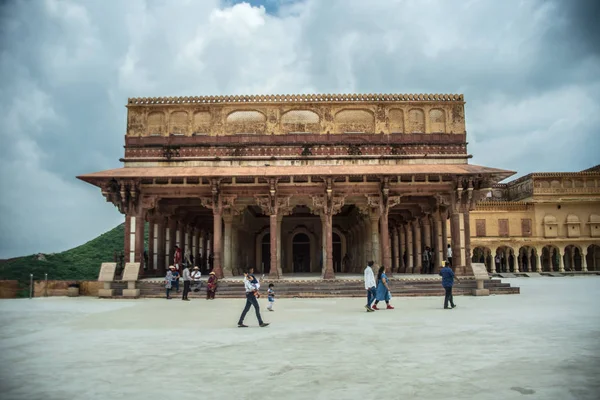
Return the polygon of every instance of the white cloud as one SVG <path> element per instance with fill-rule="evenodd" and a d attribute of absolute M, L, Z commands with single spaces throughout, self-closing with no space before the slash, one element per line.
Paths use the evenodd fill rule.
<path fill-rule="evenodd" d="M 537 170 L 577 170 L 597 163 L 600 87 L 600 59 L 570 32 L 575 28 L 574 14 L 561 1 L 399 0 L 353 0 L 264 2 L 264 7 L 215 0 L 197 1 L 144 0 L 88 2 L 69 0 L 48 0 L 43 3 L 17 2 L 4 6 L 0 63 L 0 214 L 0 258 L 39 251 L 58 251 L 81 243 L 114 226 L 121 218 L 112 205 L 105 203 L 98 190 L 74 179 L 76 175 L 119 166 L 125 129 L 125 105 L 127 97 L 226 94 L 322 92 L 386 92 L 423 93 L 464 92 L 466 98 L 469 148 L 475 163 L 516 170 L 521 174 Z"/>

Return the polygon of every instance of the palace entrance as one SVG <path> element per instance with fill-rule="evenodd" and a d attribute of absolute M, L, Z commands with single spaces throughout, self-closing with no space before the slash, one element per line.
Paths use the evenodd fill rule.
<path fill-rule="evenodd" d="M 302 233 L 298 233 L 293 237 L 292 248 L 293 270 L 294 273 L 306 273 L 311 272 L 311 254 L 310 239 L 306 234 Z"/>

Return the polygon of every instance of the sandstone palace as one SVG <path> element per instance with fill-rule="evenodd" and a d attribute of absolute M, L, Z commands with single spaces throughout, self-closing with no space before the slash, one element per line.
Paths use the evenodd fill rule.
<path fill-rule="evenodd" d="M 386 267 L 388 273 L 421 273 L 424 248 L 431 247 L 436 271 L 446 257 L 448 244 L 452 250 L 453 264 L 458 274 L 472 275 L 471 261 L 484 262 L 491 272 L 594 270 L 600 266 L 600 172 L 598 168 L 576 173 L 529 175 L 507 184 L 497 184 L 515 172 L 469 164 L 463 95 L 348 94 L 344 95 L 316 94 L 308 95 L 278 95 L 141 98 L 129 99 L 123 168 L 82 175 L 78 178 L 101 188 L 103 196 L 126 216 L 125 261 L 142 262 L 147 252 L 146 275 L 162 275 L 172 262 L 175 244 L 195 258 L 194 263 L 225 277 L 237 275 L 250 266 L 272 278 L 301 273 L 319 273 L 328 280 L 339 274 L 361 272 L 369 259 Z M 144 244 L 145 228 L 149 237 L 147 249 Z"/>

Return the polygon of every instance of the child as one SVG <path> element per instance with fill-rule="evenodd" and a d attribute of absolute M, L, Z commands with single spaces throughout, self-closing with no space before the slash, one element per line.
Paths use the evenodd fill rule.
<path fill-rule="evenodd" d="M 273 305 L 275 301 L 275 293 L 273 287 L 274 289 L 274 284 L 270 283 L 268 287 L 268 304 L 267 309 L 270 311 L 274 311 L 273 309 Z"/>
<path fill-rule="evenodd" d="M 253 276 L 249 274 L 247 274 L 245 278 L 249 281 L 252 287 L 254 296 L 258 299 L 259 297 L 260 299 L 260 294 L 257 288 L 257 286 L 254 282 L 255 280 Z"/>

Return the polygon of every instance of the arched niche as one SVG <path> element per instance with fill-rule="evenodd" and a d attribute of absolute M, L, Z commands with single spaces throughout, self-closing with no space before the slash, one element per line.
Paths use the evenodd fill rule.
<path fill-rule="evenodd" d="M 177 135 L 183 135 L 187 134 L 189 122 L 188 121 L 188 113 L 185 111 L 175 111 L 170 114 L 169 125 L 169 133 Z"/>
<path fill-rule="evenodd" d="M 430 133 L 445 133 L 446 129 L 445 122 L 446 122 L 444 110 L 438 108 L 434 108 L 429 111 Z"/>
<path fill-rule="evenodd" d="M 588 223 L 590 227 L 590 236 L 593 237 L 600 237 L 600 215 L 595 214 L 591 214 L 589 218 L 589 222 Z"/>
<path fill-rule="evenodd" d="M 394 108 L 389 110 L 389 125 L 390 133 L 405 133 L 404 126 L 404 112 L 402 109 Z"/>
<path fill-rule="evenodd" d="M 148 134 L 151 135 L 166 135 L 165 116 L 164 112 L 160 111 L 153 111 L 148 114 L 147 124 Z"/>
<path fill-rule="evenodd" d="M 411 109 L 408 114 L 408 133 L 425 133 L 425 120 L 424 113 L 422 109 Z"/>
<path fill-rule="evenodd" d="M 335 127 L 335 133 L 374 133 L 375 129 L 375 121 L 374 116 L 370 111 L 359 109 L 348 109 L 337 112 L 334 117 Z"/>
<path fill-rule="evenodd" d="M 211 113 L 207 111 L 199 111 L 195 113 L 194 112 L 192 134 L 210 134 Z"/>
<path fill-rule="evenodd" d="M 291 110 L 281 115 L 281 130 L 285 133 L 319 133 L 320 129 L 320 119 L 318 114 L 309 110 Z"/>
<path fill-rule="evenodd" d="M 227 115 L 225 130 L 226 134 L 264 134 L 266 126 L 266 116 L 259 111 L 251 110 L 241 110 L 237 111 L 234 111 Z"/>

